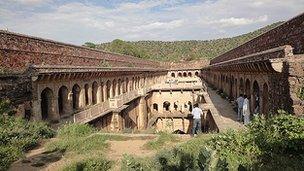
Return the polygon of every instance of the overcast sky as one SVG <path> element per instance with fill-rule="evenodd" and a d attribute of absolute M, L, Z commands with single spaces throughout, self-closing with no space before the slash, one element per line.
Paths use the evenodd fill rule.
<path fill-rule="evenodd" d="M 287 20 L 299 14 L 304 12 L 304 0 L 209 0 L 205 1 L 191 0 L 145 0 L 141 1 L 137 0 L 32 0 L 0 0 L 0 29 L 7 29 L 11 31 L 80 45 L 88 41 L 97 43 L 104 42 L 108 42 L 118 38 L 131 41 L 138 40 L 161 40 L 165 41 L 182 40 L 202 40 L 233 36 L 249 32 L 277 21 Z"/>

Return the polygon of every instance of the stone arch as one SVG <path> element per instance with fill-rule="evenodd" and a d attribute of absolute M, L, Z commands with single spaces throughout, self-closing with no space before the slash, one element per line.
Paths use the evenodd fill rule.
<path fill-rule="evenodd" d="M 131 90 L 134 90 L 135 88 L 135 81 L 134 77 L 132 77 Z"/>
<path fill-rule="evenodd" d="M 85 86 L 85 104 L 88 105 L 89 105 L 89 85 L 87 84 L 85 84 L 84 88 Z"/>
<path fill-rule="evenodd" d="M 97 104 L 97 96 L 98 84 L 95 80 L 92 85 L 92 102 L 93 106 L 95 104 Z"/>
<path fill-rule="evenodd" d="M 189 101 L 188 100 L 189 111 L 192 112 L 192 107 L 193 109 L 192 103 Z"/>
<path fill-rule="evenodd" d="M 259 85 L 257 81 L 254 81 L 253 86 L 253 100 L 252 98 L 253 102 L 253 109 L 254 113 L 260 113 L 260 89 Z"/>
<path fill-rule="evenodd" d="M 266 83 L 264 83 L 263 87 L 262 102 L 263 102 L 262 105 L 263 109 L 262 107 L 262 113 L 268 117 L 269 113 L 268 114 L 269 110 L 269 91 L 268 84 Z"/>
<path fill-rule="evenodd" d="M 122 94 L 126 93 L 125 81 L 124 77 L 121 82 L 121 88 Z"/>
<path fill-rule="evenodd" d="M 195 73 L 195 77 L 196 75 L 198 78 L 199 74 L 197 70 Z"/>
<path fill-rule="evenodd" d="M 100 95 L 101 97 L 100 96 L 101 102 L 104 102 L 105 100 L 104 87 L 104 83 L 102 81 L 100 85 L 102 86 L 100 86 L 101 88 Z"/>
<path fill-rule="evenodd" d="M 175 73 L 172 72 L 171 75 L 171 77 L 175 78 Z"/>
<path fill-rule="evenodd" d="M 126 92 L 129 92 L 129 80 L 130 79 L 126 78 Z"/>
<path fill-rule="evenodd" d="M 68 102 L 69 104 L 68 97 L 68 93 L 69 95 L 68 88 L 65 86 L 61 86 L 58 91 L 58 107 L 59 113 L 60 115 L 64 115 L 67 114 L 68 110 L 68 105 L 69 107 Z"/>
<path fill-rule="evenodd" d="M 249 98 L 250 98 L 251 92 L 251 88 L 250 84 L 251 86 L 250 81 L 249 79 L 246 79 L 245 84 L 245 93 L 248 97 Z"/>
<path fill-rule="evenodd" d="M 229 96 L 230 98 L 234 98 L 234 78 L 232 75 L 230 79 L 229 92 Z"/>
<path fill-rule="evenodd" d="M 77 84 L 75 84 L 72 88 L 72 101 L 73 109 L 75 110 L 79 109 L 80 105 L 79 106 L 80 99 L 79 101 L 80 97 L 80 92 L 81 90 L 79 85 Z"/>
<path fill-rule="evenodd" d="M 109 79 L 106 83 L 106 99 L 109 99 L 110 98 L 111 90 L 111 82 Z"/>
<path fill-rule="evenodd" d="M 51 89 L 47 87 L 41 93 L 41 112 L 42 120 L 56 119 L 55 118 L 54 106 L 53 101 L 54 95 L 52 90 Z"/>
<path fill-rule="evenodd" d="M 192 77 L 192 73 L 190 72 L 188 72 L 188 76 L 191 77 Z"/>
<path fill-rule="evenodd" d="M 154 103 L 153 106 L 153 110 L 158 111 L 158 104 Z"/>
<path fill-rule="evenodd" d="M 112 83 L 112 97 L 115 97 L 116 95 L 116 90 L 117 82 L 115 78 Z"/>
<path fill-rule="evenodd" d="M 243 78 L 240 78 L 239 89 L 240 94 L 244 94 L 244 82 Z"/>
<path fill-rule="evenodd" d="M 118 79 L 118 89 L 116 90 L 118 90 L 117 94 L 120 95 L 121 93 L 121 79 Z"/>
<path fill-rule="evenodd" d="M 178 77 L 182 77 L 182 73 L 180 71 L 178 74 Z"/>
<path fill-rule="evenodd" d="M 166 101 L 163 103 L 163 109 L 166 111 L 170 111 L 170 102 Z"/>
<path fill-rule="evenodd" d="M 185 71 L 183 74 L 183 77 L 187 77 L 187 73 Z"/>

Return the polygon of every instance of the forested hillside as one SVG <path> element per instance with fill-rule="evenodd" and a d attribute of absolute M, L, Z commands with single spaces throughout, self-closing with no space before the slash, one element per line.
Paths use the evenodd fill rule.
<path fill-rule="evenodd" d="M 210 59 L 215 57 L 242 44 L 247 41 L 281 24 L 283 22 L 278 22 L 252 32 L 238 36 L 230 38 L 226 38 L 211 40 L 200 40 L 178 41 L 167 42 L 165 41 L 137 41 L 133 42 L 125 41 L 117 39 L 111 42 L 107 43 L 95 44 L 88 42 L 83 45 L 86 46 L 103 50 L 113 52 L 135 56 L 140 58 L 156 60 L 161 61 L 168 61 L 193 60 L 205 58 L 206 59 Z"/>

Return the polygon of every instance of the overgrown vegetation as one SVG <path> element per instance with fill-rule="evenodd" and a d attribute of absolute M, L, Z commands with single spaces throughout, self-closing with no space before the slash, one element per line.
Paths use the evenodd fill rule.
<path fill-rule="evenodd" d="M 175 142 L 178 142 L 179 140 L 180 139 L 176 136 L 170 133 L 164 132 L 160 132 L 159 135 L 156 140 L 152 140 L 150 141 L 146 144 L 145 145 L 146 148 L 152 150 L 156 150 L 160 149 L 168 144 Z"/>
<path fill-rule="evenodd" d="M 44 138 L 48 138 L 52 137 L 56 134 L 52 129 L 48 127 L 46 123 L 42 122 L 30 122 L 18 117 L 12 116 L 14 112 L 9 102 L 10 101 L 0 100 L 0 170 L 7 170 L 11 163 L 18 159 L 22 157 L 25 152 L 33 148 L 38 145 L 39 141 Z"/>
<path fill-rule="evenodd" d="M 171 42 L 157 41 L 141 41 L 133 42 L 125 41 L 117 39 L 109 43 L 96 44 L 88 42 L 84 44 L 84 46 L 105 50 L 110 52 L 114 52 L 133 56 L 145 59 L 150 59 L 160 61 L 175 61 L 186 60 L 188 61 L 198 59 L 210 59 L 215 57 L 236 47 L 257 36 L 270 30 L 282 23 L 281 21 L 276 23 L 272 24 L 265 27 L 249 33 L 234 37 L 230 38 L 224 38 L 212 40 L 205 40 L 175 41 Z"/>
<path fill-rule="evenodd" d="M 167 149 L 160 152 L 153 158 L 147 159 L 136 159 L 130 155 L 124 158 L 122 168 L 137 170 L 302 170 L 304 167 L 304 118 L 299 118 L 289 115 L 280 115 L 266 120 L 260 117 L 255 118 L 245 131 L 228 131 L 224 133 L 215 134 L 210 137 L 201 136 L 181 145 L 175 147 L 171 149 Z"/>
<path fill-rule="evenodd" d="M 91 158 L 80 161 L 77 161 L 70 164 L 66 166 L 63 170 L 64 171 L 103 171 L 110 170 L 114 163 L 112 162 L 114 161 L 110 161 L 102 157 L 98 157 L 100 158 Z"/>
<path fill-rule="evenodd" d="M 58 150 L 65 150 L 68 152 L 79 154 L 88 153 L 95 151 L 97 153 L 104 150 L 107 146 L 106 139 L 106 137 L 100 134 L 92 134 L 96 132 L 94 128 L 86 124 L 80 124 L 74 123 L 72 124 L 67 124 L 58 130 L 58 134 L 57 139 L 47 144 L 47 148 L 49 151 Z"/>

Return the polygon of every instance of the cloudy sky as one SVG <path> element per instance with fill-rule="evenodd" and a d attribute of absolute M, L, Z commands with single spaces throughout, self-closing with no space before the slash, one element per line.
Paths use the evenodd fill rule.
<path fill-rule="evenodd" d="M 7 29 L 11 31 L 80 45 L 87 41 L 96 42 L 107 42 L 117 38 L 125 40 L 163 40 L 167 41 L 180 40 L 202 40 L 233 36 L 248 32 L 272 23 L 278 21 L 286 20 L 304 12 L 304 0 L 200 0 L 145 0 L 141 1 L 137 0 L 32 0 L 0 0 L 0 29 Z"/>

